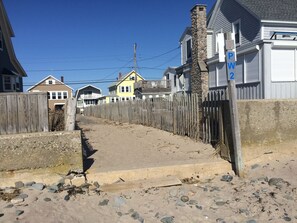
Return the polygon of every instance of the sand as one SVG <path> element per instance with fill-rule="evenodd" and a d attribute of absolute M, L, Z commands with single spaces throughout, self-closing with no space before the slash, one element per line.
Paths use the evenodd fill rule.
<path fill-rule="evenodd" d="M 241 222 L 297 222 L 297 180 L 296 176 L 297 162 L 295 142 L 286 143 L 275 146 L 267 147 L 262 152 L 254 148 L 258 152 L 255 156 L 246 160 L 245 165 L 246 178 L 238 178 L 231 172 L 218 175 L 212 175 L 202 179 L 193 179 L 179 186 L 173 186 L 162 188 L 146 188 L 140 189 L 134 188 L 113 193 L 107 192 L 96 193 L 93 186 L 83 194 L 78 194 L 69 198 L 68 202 L 64 199 L 68 192 L 49 193 L 46 188 L 41 191 L 30 188 L 22 188 L 22 193 L 29 195 L 24 201 L 11 207 L 6 207 L 12 202 L 0 200 L 0 222 L 107 222 L 181 222 L 224 222 L 228 223 Z M 90 169 L 97 170 L 114 170 L 145 167 L 159 165 L 169 165 L 174 163 L 203 162 L 213 158 L 213 149 L 208 145 L 196 142 L 185 137 L 175 136 L 166 132 L 142 126 L 122 124 L 94 118 L 78 117 L 79 125 L 84 131 L 88 142 L 94 151 L 89 152 L 90 157 L 94 162 L 89 165 Z M 228 182 L 222 180 L 223 175 L 232 176 L 232 180 Z M 17 217 L 16 210 L 25 211 Z M 45 201 L 44 198 L 50 198 L 50 201 Z M 273 180 L 273 178 L 281 178 L 281 180 Z"/>

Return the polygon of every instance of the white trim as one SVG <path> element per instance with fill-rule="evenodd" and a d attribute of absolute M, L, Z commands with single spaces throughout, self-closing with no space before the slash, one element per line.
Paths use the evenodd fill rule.
<path fill-rule="evenodd" d="M 241 40 L 242 36 L 241 29 L 241 19 L 239 19 L 231 23 L 232 28 L 232 32 L 234 36 L 234 40 L 237 48 L 238 47 L 241 46 L 242 42 Z M 239 36 L 239 43 L 236 43 L 236 40 L 235 33 L 236 35 L 235 31 L 235 27 L 238 23 L 239 27 L 239 31 L 238 29 L 239 33 L 238 32 Z"/>
<path fill-rule="evenodd" d="M 262 23 L 270 23 L 275 25 L 276 24 L 297 24 L 297 21 L 284 21 L 270 20 L 261 20 Z"/>
<path fill-rule="evenodd" d="M 237 51 L 237 56 L 240 56 L 241 54 L 248 53 L 252 53 L 254 51 L 259 51 L 260 49 L 259 45 L 257 45 L 246 49 Z M 219 62 L 219 58 L 217 57 L 218 58 L 211 59 L 208 61 L 207 62 L 208 66 L 210 64 L 217 63 Z"/>
<path fill-rule="evenodd" d="M 46 91 L 50 94 L 50 98 L 47 100 L 67 100 L 65 99 L 69 98 L 69 96 L 68 91 Z M 52 94 L 55 93 L 56 93 L 56 98 L 54 99 L 52 98 Z M 61 93 L 61 99 L 58 99 L 58 93 Z M 64 98 L 64 92 L 66 92 L 67 98 Z"/>
<path fill-rule="evenodd" d="M 260 29 L 260 39 L 263 40 L 265 35 L 264 31 L 265 33 L 265 27 L 262 25 Z"/>
<path fill-rule="evenodd" d="M 272 42 L 271 47 L 272 48 L 297 48 L 297 42 L 293 41 L 284 41 L 278 42 L 280 41 L 274 41 L 276 42 Z"/>
<path fill-rule="evenodd" d="M 61 84 L 64 85 L 73 91 L 73 88 L 72 88 L 59 80 L 53 76 L 51 75 L 50 75 L 46 77 L 37 83 L 33 86 L 27 89 L 27 91 L 29 91 L 46 80 L 49 78 L 51 78 L 55 80 Z"/>

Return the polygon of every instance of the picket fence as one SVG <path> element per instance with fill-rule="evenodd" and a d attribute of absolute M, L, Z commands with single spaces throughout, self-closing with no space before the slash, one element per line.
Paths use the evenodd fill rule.
<path fill-rule="evenodd" d="M 198 95 L 189 95 L 187 96 L 174 96 L 173 100 L 169 100 L 164 98 L 155 98 L 149 99 L 115 103 L 86 107 L 84 110 L 84 115 L 107 119 L 114 121 L 135 124 L 140 124 L 153 127 L 180 135 L 186 136 L 198 140 L 199 138 L 199 128 L 197 128 L 199 120 L 198 107 Z"/>

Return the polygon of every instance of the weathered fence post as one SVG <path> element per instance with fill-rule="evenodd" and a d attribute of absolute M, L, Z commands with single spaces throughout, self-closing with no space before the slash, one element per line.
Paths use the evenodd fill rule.
<path fill-rule="evenodd" d="M 237 99 L 235 81 L 235 65 L 236 67 L 234 48 L 235 50 L 235 44 L 233 40 L 232 39 L 231 33 L 225 33 L 226 63 L 228 85 L 229 101 L 229 102 L 231 121 L 233 144 L 234 149 L 235 165 L 235 171 L 238 176 L 242 177 L 244 173 L 243 172 L 244 168 L 241 149 L 241 143 L 240 130 L 238 114 L 237 103 Z"/>
<path fill-rule="evenodd" d="M 73 131 L 75 128 L 76 110 L 76 98 L 68 98 L 66 102 L 65 115 L 65 131 Z"/>

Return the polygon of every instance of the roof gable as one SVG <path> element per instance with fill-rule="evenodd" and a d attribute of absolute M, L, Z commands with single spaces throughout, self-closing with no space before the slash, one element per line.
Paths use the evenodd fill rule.
<path fill-rule="evenodd" d="M 36 87 L 44 82 L 49 79 L 53 79 L 57 82 L 62 85 L 64 85 L 73 91 L 73 88 L 72 88 L 59 80 L 53 76 L 51 75 L 50 75 L 46 77 L 37 83 L 33 86 L 27 89 L 27 91 L 29 91 Z"/>
<path fill-rule="evenodd" d="M 135 73 L 137 76 L 144 80 L 145 80 L 141 75 L 134 70 L 133 70 L 127 74 L 119 80 L 116 82 L 112 83 L 109 87 L 110 88 L 114 86 L 117 86 L 127 79 L 128 77 Z"/>
<path fill-rule="evenodd" d="M 179 42 L 182 42 L 186 36 L 187 35 L 192 36 L 192 34 L 191 27 L 186 27 L 186 28 L 183 33 L 179 40 Z"/>
<path fill-rule="evenodd" d="M 96 87 L 92 85 L 88 85 L 84 86 L 76 90 L 75 96 L 76 98 L 80 91 L 81 91 L 87 88 L 92 88 L 97 90 L 100 91 L 101 95 L 102 94 L 102 90 L 101 89 Z"/>

